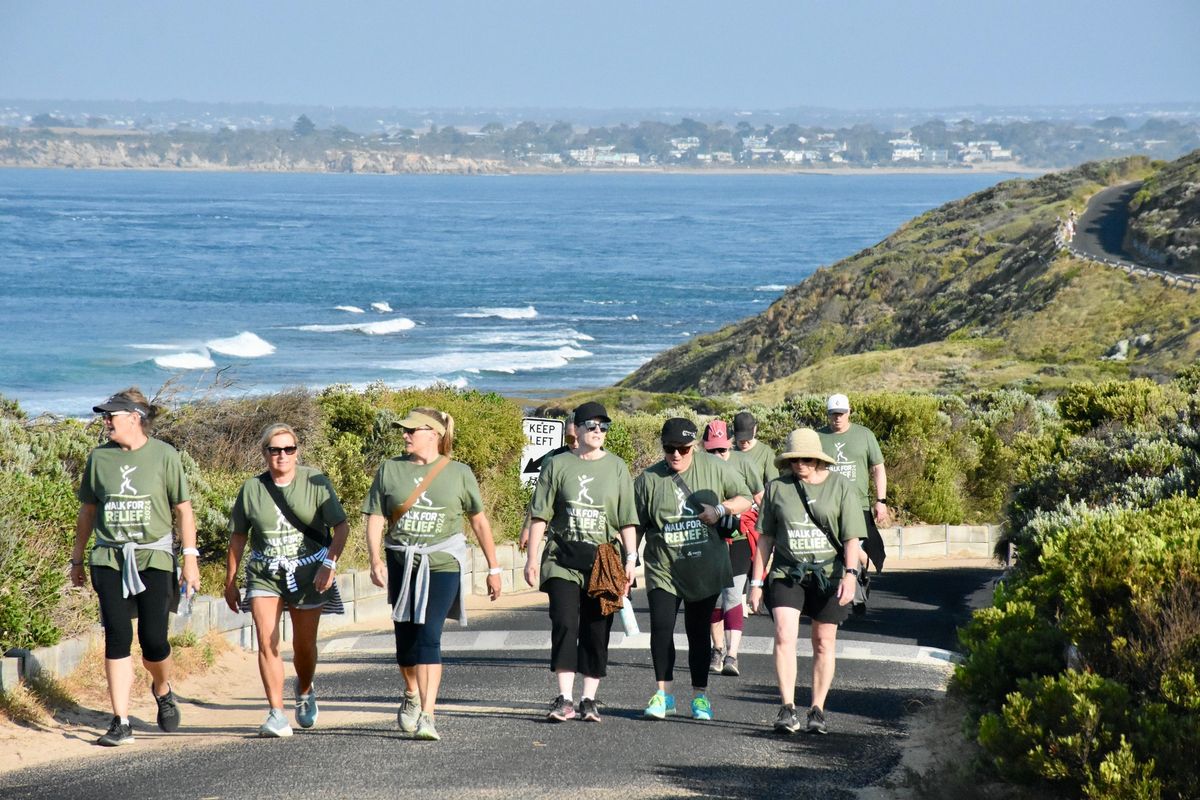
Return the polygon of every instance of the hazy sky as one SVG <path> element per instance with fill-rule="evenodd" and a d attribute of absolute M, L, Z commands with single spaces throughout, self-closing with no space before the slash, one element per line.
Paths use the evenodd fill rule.
<path fill-rule="evenodd" d="M 430 0 L 426 2 L 329 0 L 0 0 L 0 97 L 62 99 L 170 99 L 406 107 L 745 107 L 825 106 L 848 109 L 908 106 L 1011 105 L 1200 101 L 1200 0 L 772 0 L 700 2 L 602 0 L 585 4 L 554 0 Z"/>

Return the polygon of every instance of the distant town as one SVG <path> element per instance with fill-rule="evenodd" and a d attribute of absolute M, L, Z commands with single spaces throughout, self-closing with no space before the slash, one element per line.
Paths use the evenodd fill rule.
<path fill-rule="evenodd" d="M 683 117 L 600 124 L 515 118 L 513 112 L 384 113 L 374 109 L 282 116 L 284 109 L 269 107 L 245 109 L 157 105 L 140 109 L 127 105 L 112 109 L 44 108 L 25 102 L 0 107 L 0 165 L 53 166 L 65 157 L 65 143 L 91 142 L 96 166 L 122 166 L 103 155 L 105 138 L 118 140 L 121 157 L 133 158 L 130 166 L 249 168 L 256 163 L 283 165 L 269 168 L 339 171 L 411 171 L 415 163 L 432 170 L 439 163 L 470 163 L 479 170 L 680 168 L 723 169 L 770 167 L 783 169 L 932 168 L 1054 169 L 1102 158 L 1138 154 L 1169 160 L 1200 147 L 1200 108 L 1103 109 L 1120 112 L 1089 120 L 1085 109 L 1057 118 L 1037 119 L 1015 113 L 920 117 L 919 110 L 891 115 L 900 125 L 842 114 L 796 111 L 805 120 L 786 123 L 779 114 L 731 112 L 732 121 Z M 363 125 L 359 130 L 327 121 L 334 116 Z"/>

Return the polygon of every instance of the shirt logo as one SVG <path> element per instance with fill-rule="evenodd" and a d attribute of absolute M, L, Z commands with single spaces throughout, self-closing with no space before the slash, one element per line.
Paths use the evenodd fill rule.
<path fill-rule="evenodd" d="M 838 463 L 848 463 L 849 459 L 844 454 L 843 450 L 847 442 L 835 442 L 836 454 L 835 458 Z"/>
<path fill-rule="evenodd" d="M 578 478 L 579 487 L 576 500 L 576 503 L 583 504 L 594 504 L 594 501 L 589 492 L 587 485 L 595 479 L 591 476 L 580 475 Z"/>
<path fill-rule="evenodd" d="M 122 482 L 118 491 L 119 496 L 136 496 L 137 492 L 131 482 L 132 474 L 137 470 L 136 466 L 123 465 L 121 468 Z"/>
<path fill-rule="evenodd" d="M 683 491 L 678 487 L 674 487 L 675 494 L 678 504 L 677 517 L 692 516 L 698 515 L 687 503 L 687 498 Z"/>
<path fill-rule="evenodd" d="M 433 508 L 431 499 L 429 499 L 425 490 L 421 494 L 417 501 L 413 504 L 416 505 Z M 422 482 L 422 478 L 413 478 L 414 485 L 419 487 Z"/>

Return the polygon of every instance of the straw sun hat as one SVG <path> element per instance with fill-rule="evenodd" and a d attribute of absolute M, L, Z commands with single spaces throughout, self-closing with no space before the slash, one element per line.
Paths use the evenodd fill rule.
<path fill-rule="evenodd" d="M 782 452 L 777 456 L 774 463 L 777 468 L 781 468 L 794 458 L 807 458 L 820 460 L 830 464 L 835 463 L 834 459 L 823 451 L 819 435 L 814 430 L 807 428 L 793 430 L 788 436 Z"/>

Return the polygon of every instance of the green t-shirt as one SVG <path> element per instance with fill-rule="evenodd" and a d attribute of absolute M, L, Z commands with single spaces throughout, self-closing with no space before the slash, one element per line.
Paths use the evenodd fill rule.
<path fill-rule="evenodd" d="M 701 599 L 718 593 L 732 585 L 732 571 L 728 547 L 715 528 L 706 525 L 698 518 L 704 504 L 713 506 L 735 497 L 750 498 L 749 489 L 738 471 L 716 456 L 697 450 L 690 466 L 681 476 L 692 493 L 686 496 L 671 477 L 672 472 L 664 460 L 646 469 L 635 482 L 634 493 L 641 534 L 645 541 L 644 558 L 648 589 L 659 588 L 688 600 Z"/>
<path fill-rule="evenodd" d="M 797 489 L 795 476 L 787 476 L 771 482 L 767 487 L 757 524 L 760 532 L 774 538 L 776 555 L 770 575 L 772 579 L 785 576 L 793 564 L 808 561 L 821 561 L 833 558 L 837 553 L 828 538 L 810 518 Z M 816 485 L 805 483 L 804 487 L 815 514 L 837 540 L 843 542 L 867 537 L 866 524 L 852 484 L 840 475 L 830 472 L 825 481 Z M 844 566 L 838 559 L 824 567 L 827 577 L 840 577 Z"/>
<path fill-rule="evenodd" d="M 243 484 L 231 511 L 231 531 L 248 535 L 248 551 L 254 551 L 269 559 L 277 558 L 301 559 L 319 551 L 322 545 L 292 526 L 279 509 L 259 477 L 255 476 Z M 278 487 L 287 504 L 300 521 L 319 531 L 338 525 L 346 519 L 346 515 L 327 477 L 314 467 L 298 466 L 290 484 Z M 267 571 L 268 563 L 250 559 L 247 551 L 245 560 L 248 588 L 252 589 L 269 587 L 283 596 L 287 582 L 282 575 Z M 320 563 L 316 562 L 297 569 L 297 582 L 303 589 L 313 582 Z"/>
<path fill-rule="evenodd" d="M 541 585 L 551 578 L 561 578 L 583 586 L 587 580 L 582 572 L 561 566 L 554 557 L 558 550 L 557 538 L 591 541 L 596 544 L 618 540 L 620 528 L 638 524 L 633 495 L 633 483 L 627 466 L 621 458 L 605 451 L 598 460 L 585 460 L 568 451 L 545 461 L 530 506 L 530 517 L 547 521 L 547 543 L 542 555 L 541 570 Z"/>
<path fill-rule="evenodd" d="M 784 473 L 774 465 L 776 454 L 771 448 L 761 441 L 756 441 L 755 445 L 750 450 L 744 451 L 740 450 L 735 446 L 732 452 L 734 458 L 743 459 L 749 462 L 751 469 L 759 478 L 759 484 L 764 487 L 766 483 Z"/>
<path fill-rule="evenodd" d="M 867 428 L 852 423 L 846 432 L 839 434 L 833 432 L 828 425 L 818 430 L 823 450 L 831 457 L 835 459 L 835 464 L 830 465 L 830 470 L 843 475 L 853 483 L 859 495 L 861 509 L 865 510 L 871 507 L 872 503 L 869 493 L 870 467 L 883 463 L 883 456 L 875 435 Z"/>
<path fill-rule="evenodd" d="M 743 458 L 737 449 L 731 449 L 728 464 L 738 471 L 744 480 L 751 493 L 749 499 L 753 500 L 753 496 L 763 491 L 764 485 L 763 479 L 755 463 L 748 458 Z M 739 528 L 726 541 L 733 542 L 747 539 L 747 536 Z"/>
<path fill-rule="evenodd" d="M 173 532 L 173 507 L 191 500 L 179 453 L 172 446 L 151 437 L 143 446 L 135 450 L 123 450 L 115 443 L 109 442 L 94 449 L 88 456 L 77 496 L 81 503 L 97 505 L 97 513 L 93 529 L 98 542 L 149 544 Z M 139 550 L 136 554 L 138 569 L 174 570 L 173 553 L 154 550 Z M 123 561 L 119 548 L 99 546 L 93 548 L 90 560 L 91 566 L 121 569 Z"/>
<path fill-rule="evenodd" d="M 466 464 L 452 460 L 437 476 L 426 490 L 394 526 L 390 521 L 392 510 L 401 506 L 430 470 L 442 457 L 428 464 L 416 464 L 408 455 L 384 461 L 380 466 L 362 507 L 363 513 L 383 516 L 387 521 L 386 541 L 403 546 L 426 546 L 440 543 L 466 530 L 464 516 L 471 516 L 483 512 L 483 503 L 475 476 Z M 428 556 L 431 571 L 459 571 L 458 561 L 450 553 L 433 553 Z"/>

